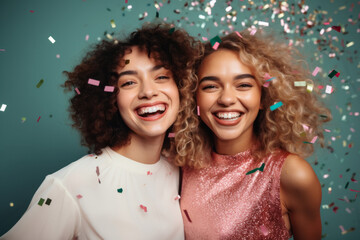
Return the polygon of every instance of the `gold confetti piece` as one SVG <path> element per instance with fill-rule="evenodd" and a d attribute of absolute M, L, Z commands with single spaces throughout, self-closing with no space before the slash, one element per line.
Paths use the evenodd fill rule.
<path fill-rule="evenodd" d="M 37 84 L 36 87 L 39 88 L 40 88 L 44 81 L 42 78 Z"/>
<path fill-rule="evenodd" d="M 11 201 L 9 205 L 11 206 L 9 207 L 12 207 L 14 206 L 14 203 L 12 202 Z"/>
<path fill-rule="evenodd" d="M 116 25 L 114 20 L 113 19 L 110 21 L 112 28 L 116 28 Z"/>

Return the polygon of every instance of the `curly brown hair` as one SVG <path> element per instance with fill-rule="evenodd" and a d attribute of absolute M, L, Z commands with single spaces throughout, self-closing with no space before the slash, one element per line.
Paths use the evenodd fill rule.
<path fill-rule="evenodd" d="M 157 61 L 161 62 L 165 68 L 171 70 L 180 93 L 180 109 L 175 126 L 186 125 L 194 119 L 189 107 L 194 105 L 193 95 L 196 88 L 196 77 L 191 68 L 200 57 L 202 48 L 201 43 L 189 35 L 185 30 L 176 28 L 172 25 L 163 23 L 157 24 L 148 23 L 130 34 L 128 38 L 124 40 L 105 40 L 94 46 L 85 56 L 80 64 L 76 66 L 72 72 L 64 71 L 67 79 L 63 86 L 65 91 L 74 90 L 81 94 L 75 94 L 70 100 L 69 112 L 74 122 L 72 126 L 76 128 L 80 131 L 82 137 L 81 144 L 89 148 L 89 152 L 93 152 L 96 154 L 102 154 L 101 149 L 107 146 L 122 146 L 129 143 L 129 129 L 121 117 L 118 108 L 116 98 L 119 91 L 117 85 L 118 78 L 115 70 L 120 66 L 124 66 L 127 62 L 123 58 L 125 54 L 131 52 L 131 47 L 136 46 L 147 51 L 149 57 L 153 57 Z M 87 83 L 90 78 L 95 79 L 100 81 L 100 85 L 96 87 Z M 114 92 L 104 92 L 104 86 L 114 86 Z M 163 149 L 166 150 L 170 148 L 170 140 L 166 138 Z"/>
<path fill-rule="evenodd" d="M 250 68 L 258 84 L 262 86 L 261 99 L 262 107 L 254 123 L 254 131 L 259 143 L 258 147 L 254 154 L 259 159 L 268 154 L 280 149 L 305 157 L 311 155 L 314 150 L 313 144 L 309 143 L 317 135 L 323 148 L 323 133 L 322 124 L 331 120 L 331 113 L 316 97 L 318 89 L 310 78 L 305 62 L 297 49 L 280 41 L 276 40 L 274 36 L 259 32 L 255 35 L 251 35 L 248 31 L 242 31 L 240 36 L 235 32 L 221 38 L 221 42 L 218 49 L 225 49 L 233 51 L 239 54 L 240 60 Z M 188 138 L 187 134 L 192 136 L 194 141 L 175 158 L 178 166 L 188 166 L 198 168 L 206 166 L 211 158 L 210 153 L 214 145 L 212 131 L 202 122 L 198 124 L 199 128 L 191 133 L 184 131 L 184 138 Z M 293 84 L 297 81 L 305 81 L 307 85 L 314 85 L 314 91 L 308 91 L 306 87 L 298 87 Z M 204 58 L 215 51 L 208 41 L 204 44 L 205 48 Z M 262 85 L 267 81 L 263 78 L 266 73 L 274 78 L 267 88 Z M 284 105 L 272 112 L 270 106 L 281 101 Z M 201 60 L 195 65 L 195 71 L 199 67 Z M 182 135 L 177 137 L 181 139 Z"/>

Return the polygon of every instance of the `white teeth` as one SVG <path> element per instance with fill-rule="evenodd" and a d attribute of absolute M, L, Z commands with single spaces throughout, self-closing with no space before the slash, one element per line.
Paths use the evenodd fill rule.
<path fill-rule="evenodd" d="M 165 105 L 161 104 L 159 105 L 158 105 L 150 107 L 143 107 L 138 109 L 137 111 L 139 115 L 150 114 L 150 113 L 154 113 L 158 111 L 165 111 Z"/>
<path fill-rule="evenodd" d="M 241 116 L 241 113 L 237 112 L 229 112 L 225 113 L 221 112 L 217 112 L 219 113 L 216 113 L 216 115 L 218 118 L 225 119 L 230 119 L 237 118 Z"/>

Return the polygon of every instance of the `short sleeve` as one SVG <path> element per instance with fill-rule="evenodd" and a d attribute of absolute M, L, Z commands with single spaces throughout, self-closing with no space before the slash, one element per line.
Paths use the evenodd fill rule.
<path fill-rule="evenodd" d="M 26 239 L 47 240 L 51 239 L 56 240 L 72 239 L 76 237 L 80 224 L 80 216 L 79 209 L 74 199 L 59 180 L 50 175 L 45 178 L 45 179 L 33 197 L 31 202 L 27 210 L 21 218 L 6 234 L 1 237 L 1 240 L 19 240 Z"/>

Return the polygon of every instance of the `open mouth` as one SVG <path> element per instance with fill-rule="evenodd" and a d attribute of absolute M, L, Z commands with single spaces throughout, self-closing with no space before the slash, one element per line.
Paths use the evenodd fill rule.
<path fill-rule="evenodd" d="M 135 110 L 140 117 L 145 118 L 151 117 L 163 114 L 165 112 L 166 108 L 165 104 L 156 104 L 158 105 L 151 106 L 141 107 Z"/>
<path fill-rule="evenodd" d="M 217 112 L 212 114 L 217 118 L 221 120 L 225 120 L 226 122 L 226 120 L 231 121 L 239 119 L 243 114 L 244 113 L 236 112 Z"/>

